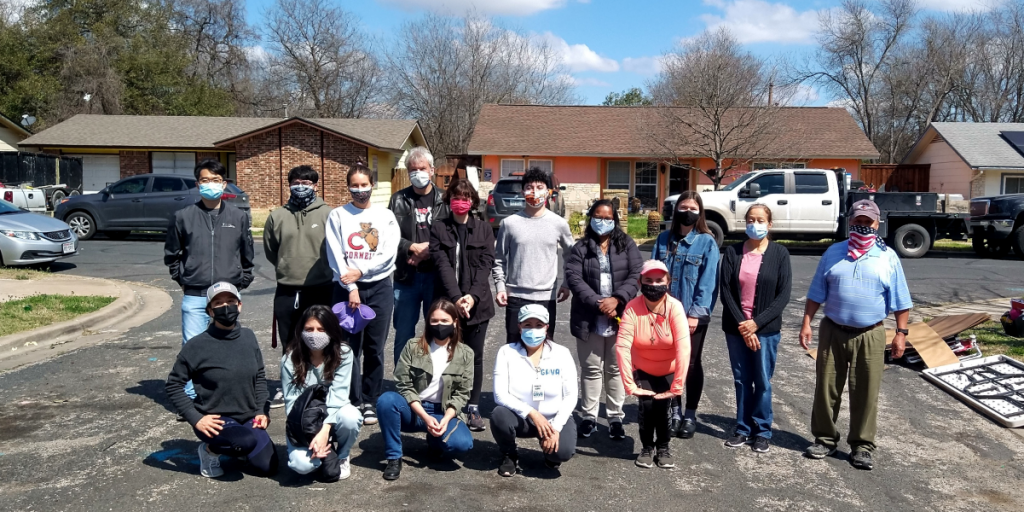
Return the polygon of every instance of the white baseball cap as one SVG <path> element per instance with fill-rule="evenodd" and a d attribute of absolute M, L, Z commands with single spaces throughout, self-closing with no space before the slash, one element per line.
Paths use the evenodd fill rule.
<path fill-rule="evenodd" d="M 208 305 L 213 301 L 215 297 L 221 293 L 229 293 L 235 297 L 241 303 L 241 298 L 239 292 L 235 286 L 228 282 L 221 281 L 214 284 L 207 289 L 207 303 Z"/>
<path fill-rule="evenodd" d="M 521 323 L 531 318 L 536 318 L 545 324 L 549 324 L 549 312 L 544 306 L 537 304 L 528 304 L 519 309 L 518 322 Z"/>

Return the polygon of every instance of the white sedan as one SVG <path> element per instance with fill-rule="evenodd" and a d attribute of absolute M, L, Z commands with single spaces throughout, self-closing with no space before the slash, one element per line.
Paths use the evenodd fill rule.
<path fill-rule="evenodd" d="M 17 207 L 6 201 L 0 201 L 0 265 L 10 266 L 40 264 L 50 263 L 60 258 L 68 257 L 77 254 L 79 242 L 77 237 L 67 224 L 51 217 L 30 212 Z"/>

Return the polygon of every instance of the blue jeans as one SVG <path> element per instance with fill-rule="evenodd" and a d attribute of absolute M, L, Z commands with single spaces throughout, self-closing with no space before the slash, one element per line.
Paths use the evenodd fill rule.
<path fill-rule="evenodd" d="M 770 440 L 772 436 L 772 424 L 773 420 L 771 379 L 774 372 L 778 347 L 782 334 L 758 335 L 761 346 L 759 350 L 753 351 L 747 347 L 741 336 L 726 333 L 726 338 L 736 390 L 737 418 L 736 434 L 747 436 L 760 436 Z"/>
<path fill-rule="evenodd" d="M 210 317 L 206 313 L 206 309 L 207 301 L 205 296 L 200 296 L 184 295 L 182 301 L 181 309 L 182 319 L 182 343 L 183 345 L 191 339 L 207 330 L 211 321 Z M 194 390 L 192 381 L 191 380 L 186 383 L 184 391 L 190 398 L 195 399 L 196 395 Z"/>
<path fill-rule="evenodd" d="M 362 415 L 355 406 L 348 404 L 341 409 L 340 422 L 333 426 L 333 441 L 337 443 L 337 455 L 340 460 L 348 459 L 351 448 L 357 439 L 363 420 Z M 307 446 L 296 447 L 286 438 L 288 458 L 287 466 L 298 474 L 309 474 L 321 465 L 322 459 L 312 458 L 312 453 Z"/>
<path fill-rule="evenodd" d="M 401 433 L 427 432 L 426 423 L 413 412 L 410 405 L 404 397 L 398 393 L 389 391 L 381 395 L 377 402 L 377 412 L 380 429 L 384 438 L 386 459 L 401 459 L 403 453 L 402 446 Z M 427 434 L 427 442 L 429 447 L 440 451 L 447 455 L 456 455 L 469 451 L 473 446 L 473 437 L 466 424 L 457 418 L 453 418 L 449 422 L 446 432 L 440 438 Z M 444 409 L 439 403 L 421 402 L 425 411 L 438 421 L 442 420 Z"/>
<path fill-rule="evenodd" d="M 394 302 L 393 325 L 395 330 L 394 359 L 396 366 L 400 355 L 408 340 L 415 336 L 415 329 L 420 317 L 426 318 L 430 306 L 433 300 L 434 292 L 434 272 L 426 273 L 414 272 L 414 277 L 411 283 L 402 283 L 395 279 L 394 284 Z"/>

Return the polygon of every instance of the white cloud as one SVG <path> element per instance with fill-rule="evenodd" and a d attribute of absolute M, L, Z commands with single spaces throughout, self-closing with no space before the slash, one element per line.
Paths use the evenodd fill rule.
<path fill-rule="evenodd" d="M 928 9 L 944 11 L 988 11 L 998 6 L 1003 1 L 997 0 L 918 0 L 918 5 L 924 9 Z"/>
<path fill-rule="evenodd" d="M 807 106 L 816 103 L 820 98 L 819 91 L 813 86 L 806 84 L 796 84 L 795 86 L 787 87 L 776 87 L 777 101 L 787 106 Z"/>
<path fill-rule="evenodd" d="M 664 62 L 664 57 L 660 56 L 648 56 L 633 58 L 629 57 L 622 59 L 622 68 L 626 71 L 643 75 L 654 75 L 658 73 L 662 70 Z"/>
<path fill-rule="evenodd" d="M 611 84 L 602 80 L 590 77 L 577 77 L 570 75 L 563 75 L 562 79 L 575 86 L 589 86 L 610 88 Z"/>
<path fill-rule="evenodd" d="M 546 32 L 536 37 L 540 42 L 547 45 L 560 55 L 564 64 L 573 72 L 587 71 L 610 72 L 615 72 L 619 70 L 619 65 L 617 61 L 600 55 L 584 44 L 570 44 L 560 37 L 550 32 Z"/>
<path fill-rule="evenodd" d="M 508 15 L 518 15 L 522 16 L 529 15 L 546 10 L 560 8 L 565 5 L 566 0 L 445 0 L 441 1 L 435 0 L 378 0 L 379 2 L 406 10 L 411 10 L 427 9 L 440 12 L 461 14 L 471 10 L 485 14 Z"/>
<path fill-rule="evenodd" d="M 269 61 L 271 56 L 269 52 L 262 45 L 257 45 L 255 46 L 250 46 L 243 48 L 243 50 L 249 61 L 253 62 L 264 63 Z"/>
<path fill-rule="evenodd" d="M 811 43 L 818 26 L 818 12 L 813 10 L 799 12 L 788 5 L 781 3 L 773 3 L 763 0 L 704 0 L 705 4 L 722 11 L 722 15 L 706 14 L 700 16 L 710 29 L 725 27 L 742 43 L 765 42 L 792 43 Z"/>

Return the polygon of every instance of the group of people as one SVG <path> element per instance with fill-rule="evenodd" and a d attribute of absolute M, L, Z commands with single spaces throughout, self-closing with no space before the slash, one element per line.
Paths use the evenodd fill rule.
<path fill-rule="evenodd" d="M 473 448 L 473 433 L 488 429 L 480 406 L 486 333 L 496 305 L 505 309 L 506 344 L 498 349 L 493 373 L 494 408 L 489 412 L 490 430 L 503 458 L 497 473 L 510 477 L 520 472 L 517 439 L 537 438 L 548 468 L 557 468 L 575 454 L 577 440 L 597 433 L 600 402 L 604 399 L 610 439 L 625 439 L 625 396 L 637 396 L 641 448 L 636 466 L 674 468 L 669 439 L 694 437 L 705 376 L 700 358 L 716 302 L 723 302 L 722 322 L 735 383 L 737 424 L 724 446 L 768 453 L 772 434 L 771 380 L 781 337 L 783 312 L 790 301 L 792 278 L 788 250 L 769 239 L 773 221 L 770 206 L 755 203 L 746 211 L 747 241 L 720 250 L 708 226 L 699 193 L 687 191 L 679 198 L 670 228 L 656 239 L 650 260 L 644 261 L 635 242 L 621 229 L 618 211 L 609 200 L 597 200 L 590 208 L 583 238 L 574 240 L 566 220 L 546 208 L 553 178 L 541 169 L 529 169 L 522 178 L 525 210 L 503 220 L 497 234 L 472 212 L 481 205 L 476 188 L 467 180 L 454 177 L 444 192 L 434 185 L 434 158 L 420 146 L 405 158 L 412 186 L 394 193 L 387 208 L 371 203 L 375 176 L 362 161 L 350 166 L 346 180 L 351 202 L 331 210 L 318 195 L 318 173 L 304 165 L 289 171 L 289 201 L 269 215 L 264 230 L 264 253 L 276 271 L 272 341 L 282 340 L 281 389 L 268 394 L 261 350 L 252 331 L 241 326 L 242 291 L 252 282 L 253 244 L 247 215 L 220 200 L 227 172 L 217 161 L 200 161 L 195 170 L 202 200 L 177 212 L 167 235 L 164 260 L 182 291 L 182 349 L 165 386 L 172 403 L 200 440 L 201 475 L 220 476 L 219 454 L 246 458 L 256 471 L 271 474 L 278 468 L 277 454 L 266 431 L 272 407 L 285 407 L 288 467 L 301 475 L 317 471 L 326 482 L 350 476 L 349 451 L 363 426 L 379 424 L 385 447 L 384 479 L 399 479 L 402 468 L 402 432 L 425 432 L 430 457 L 454 457 Z M 895 311 L 898 328 L 892 355 L 901 356 L 911 302 L 899 260 L 877 235 L 879 211 L 872 202 L 854 204 L 850 240 L 834 244 L 822 258 L 808 294 L 800 342 L 806 349 L 816 309 L 825 305 L 818 350 L 810 459 L 835 453 L 840 395 L 850 376 L 852 463 L 871 470 L 879 387 L 886 343 L 880 321 Z M 570 331 L 576 342 L 579 372 L 569 349 L 555 341 L 556 307 L 571 296 Z M 383 392 L 385 340 L 394 327 L 394 391 Z M 572 419 L 578 404 L 580 423 Z"/>

